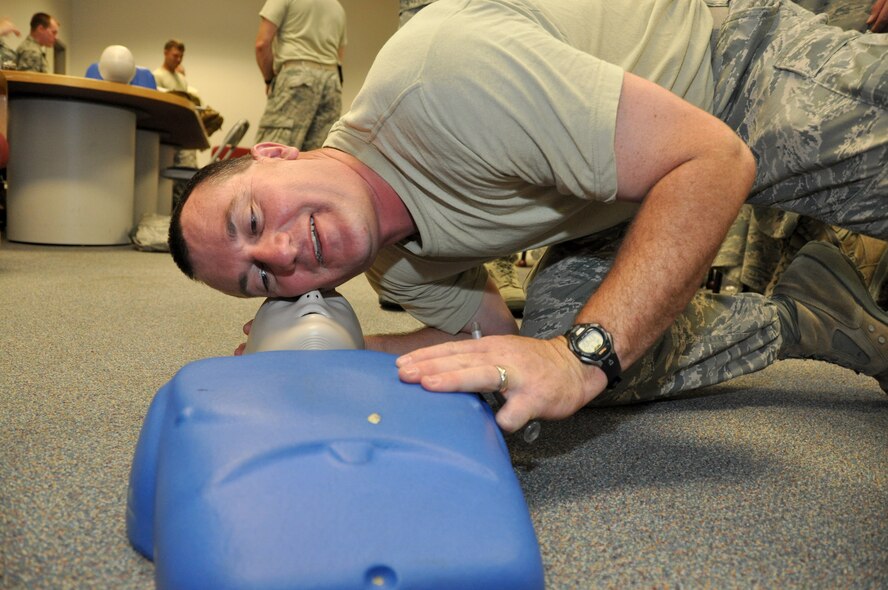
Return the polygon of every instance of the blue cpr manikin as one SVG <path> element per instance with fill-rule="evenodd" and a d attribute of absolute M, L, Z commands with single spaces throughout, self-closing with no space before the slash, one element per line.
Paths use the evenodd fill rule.
<path fill-rule="evenodd" d="M 533 526 L 504 441 L 489 406 L 472 393 L 439 394 L 399 381 L 393 355 L 364 350 L 361 330 L 351 306 L 338 294 L 313 292 L 293 300 L 268 300 L 259 308 L 244 355 L 201 360 L 186 365 L 158 391 L 148 411 L 133 458 L 127 506 L 127 535 L 134 548 L 154 563 L 157 589 L 226 588 L 436 589 L 537 590 L 544 587 L 542 562 Z"/>

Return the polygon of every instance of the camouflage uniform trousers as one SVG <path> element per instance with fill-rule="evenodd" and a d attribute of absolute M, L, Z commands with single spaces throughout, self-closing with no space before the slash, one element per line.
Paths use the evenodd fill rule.
<path fill-rule="evenodd" d="M 399 28 L 404 26 L 410 19 L 418 13 L 421 9 L 435 1 L 436 0 L 400 0 L 399 5 Z"/>
<path fill-rule="evenodd" d="M 830 25 L 850 30 L 866 31 L 866 22 L 873 4 L 873 0 L 793 0 L 799 5 L 814 13 L 822 13 L 828 16 Z"/>
<path fill-rule="evenodd" d="M 768 294 L 782 271 L 802 246 L 809 240 L 829 241 L 840 247 L 857 265 L 868 282 L 877 263 L 886 246 L 885 242 L 826 224 L 794 213 L 763 207 L 745 205 L 729 231 L 723 244 L 712 265 L 721 273 L 721 291 L 745 289 Z M 816 13 L 826 14 L 830 25 L 849 30 L 865 31 L 873 0 L 794 0 L 796 4 Z"/>
<path fill-rule="evenodd" d="M 255 143 L 274 142 L 308 151 L 322 147 L 331 127 L 341 114 L 341 84 L 335 67 L 301 63 L 285 65 L 275 78 L 267 102 L 265 112 L 260 120 Z"/>
<path fill-rule="evenodd" d="M 863 35 L 825 26 L 824 20 L 784 0 L 736 0 L 719 33 L 713 59 L 716 88 L 716 115 L 733 127 L 750 147 L 759 165 L 750 203 L 788 210 L 882 238 L 888 237 L 886 145 L 888 138 L 888 35 Z M 721 295 L 700 291 L 656 344 L 625 373 L 622 383 L 593 401 L 593 405 L 621 404 L 693 395 L 693 390 L 766 368 L 778 358 L 783 339 L 776 304 L 761 294 Z M 550 338 L 566 332 L 577 313 L 604 278 L 620 245 L 625 226 L 551 247 L 531 277 L 521 334 L 538 338 Z"/>
<path fill-rule="evenodd" d="M 853 261 L 867 284 L 871 284 L 875 269 L 888 248 L 888 242 L 857 233 L 804 216 L 776 209 L 745 205 L 732 226 L 712 265 L 724 273 L 720 287 L 722 293 L 740 289 L 769 294 L 785 269 L 801 248 L 810 241 L 827 241 L 838 247 Z"/>
<path fill-rule="evenodd" d="M 758 170 L 749 203 L 791 211 L 881 239 L 888 238 L 888 208 L 884 207 L 888 186 L 888 66 L 888 34 L 864 34 L 828 26 L 824 15 L 816 16 L 794 4 L 778 0 L 734 0 L 729 17 L 724 21 L 713 56 L 713 66 L 716 83 L 715 114 L 740 134 L 756 156 Z"/>

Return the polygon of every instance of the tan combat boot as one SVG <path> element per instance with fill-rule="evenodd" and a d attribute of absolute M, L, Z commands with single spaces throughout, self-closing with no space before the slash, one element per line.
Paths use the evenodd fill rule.
<path fill-rule="evenodd" d="M 855 265 L 834 246 L 825 242 L 810 242 L 803 247 L 789 265 L 774 288 L 772 297 L 779 305 L 784 340 L 779 358 L 802 358 L 824 360 L 876 378 L 884 391 L 888 391 L 888 316 L 876 305 Z"/>
<path fill-rule="evenodd" d="M 522 314 L 526 301 L 526 296 L 518 275 L 518 271 L 511 257 L 503 257 L 485 264 L 489 274 L 496 284 L 509 309 L 514 315 L 519 316 Z"/>

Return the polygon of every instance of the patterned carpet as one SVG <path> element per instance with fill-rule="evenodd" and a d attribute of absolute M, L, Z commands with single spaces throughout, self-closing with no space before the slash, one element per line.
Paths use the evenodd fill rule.
<path fill-rule="evenodd" d="M 561 423 L 544 423 L 541 437 L 533 446 L 510 440 L 511 453 L 540 542 L 548 588 L 888 588 L 888 399 L 873 380 L 815 361 L 788 361 L 683 401 L 583 412 Z M 253 315 L 260 301 L 231 299 L 182 277 L 166 254 L 141 253 L 127 248 L 80 248 L 0 245 L 3 353 L 0 357 L 0 588 L 153 588 L 153 566 L 128 546 L 124 524 L 129 466 L 143 418 L 154 393 L 183 365 L 196 359 L 229 354 L 241 340 L 240 326 Z M 408 330 L 417 325 L 404 313 L 382 311 L 362 277 L 341 289 L 358 311 L 367 333 Z"/>

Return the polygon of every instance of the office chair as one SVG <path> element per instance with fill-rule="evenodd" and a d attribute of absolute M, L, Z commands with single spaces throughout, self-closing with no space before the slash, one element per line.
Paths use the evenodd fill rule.
<path fill-rule="evenodd" d="M 249 129 L 249 122 L 245 119 L 241 119 L 232 126 L 226 135 L 221 145 L 214 149 L 210 163 L 230 159 L 234 154 L 239 143 Z M 161 171 L 161 177 L 179 181 L 187 181 L 199 170 L 193 167 L 175 166 L 171 166 Z"/>
<path fill-rule="evenodd" d="M 156 80 L 150 70 L 144 67 L 136 66 L 136 72 L 129 85 L 144 87 L 150 89 L 157 90 Z M 99 71 L 99 64 L 96 62 L 90 65 L 87 70 L 85 76 L 87 78 L 102 80 L 104 79 Z"/>

